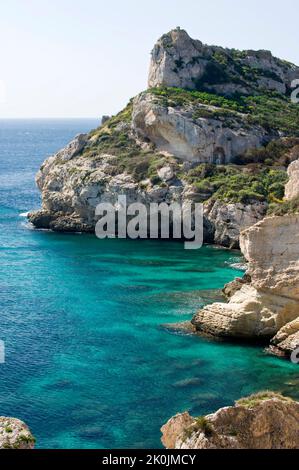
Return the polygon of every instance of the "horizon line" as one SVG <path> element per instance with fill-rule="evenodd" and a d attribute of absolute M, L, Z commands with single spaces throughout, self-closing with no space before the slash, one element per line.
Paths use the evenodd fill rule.
<path fill-rule="evenodd" d="M 32 117 L 24 117 L 26 116 L 18 117 L 1 117 L 0 115 L 0 120 L 14 120 L 21 119 L 26 120 L 33 119 L 31 120 L 53 119 L 57 120 L 62 119 L 72 119 L 76 120 L 83 119 L 97 120 L 101 120 L 101 118 L 100 116 L 94 117 L 77 117 L 71 117 L 67 116 L 63 117 L 49 117 L 45 116 L 39 117 L 40 116 Z"/>

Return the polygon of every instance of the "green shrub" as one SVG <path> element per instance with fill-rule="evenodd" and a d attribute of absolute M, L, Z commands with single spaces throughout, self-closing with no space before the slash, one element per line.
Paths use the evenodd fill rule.
<path fill-rule="evenodd" d="M 298 214 L 299 212 L 299 197 L 298 197 L 291 200 L 287 200 L 273 203 L 269 205 L 268 211 L 268 215 L 274 215 L 281 216 L 289 214 Z"/>
<path fill-rule="evenodd" d="M 196 418 L 196 421 L 194 427 L 196 430 L 200 430 L 207 436 L 211 436 L 213 433 L 213 428 L 211 424 L 205 416 L 200 416 Z"/>

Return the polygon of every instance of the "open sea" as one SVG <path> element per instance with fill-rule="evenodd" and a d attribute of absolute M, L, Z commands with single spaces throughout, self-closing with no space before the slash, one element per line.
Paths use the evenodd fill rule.
<path fill-rule="evenodd" d="M 230 404 L 240 397 L 262 389 L 274 389 L 299 399 L 298 365 L 265 354 L 262 346 L 216 342 L 168 330 L 163 324 L 187 320 L 203 305 L 219 298 L 219 290 L 226 282 L 243 273 L 232 266 L 242 260 L 239 253 L 206 246 L 196 251 L 184 250 L 182 243 L 161 241 L 99 240 L 94 235 L 60 234 L 32 229 L 24 216 L 27 211 L 40 207 L 40 197 L 33 178 L 44 159 L 65 145 L 79 132 L 85 132 L 97 126 L 97 120 L 0 120 L 0 339 L 6 343 L 6 362 L 0 365 L 0 415 L 18 417 L 26 422 L 35 436 L 37 448 L 160 448 L 160 427 L 174 414 L 187 410 L 194 415 L 203 415 Z"/>

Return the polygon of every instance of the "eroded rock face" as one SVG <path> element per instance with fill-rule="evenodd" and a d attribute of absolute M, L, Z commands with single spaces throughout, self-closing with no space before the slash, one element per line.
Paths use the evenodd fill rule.
<path fill-rule="evenodd" d="M 199 419 L 192 418 L 188 413 L 179 414 L 170 419 L 161 429 L 162 435 L 162 442 L 166 448 L 173 449 L 297 449 L 299 445 L 299 403 L 276 394 L 268 392 L 243 399 L 233 407 L 221 408 L 215 413 Z"/>
<path fill-rule="evenodd" d="M 240 203 L 227 203 L 217 200 L 210 200 L 205 206 L 204 213 L 214 228 L 214 243 L 230 248 L 239 248 L 239 244 L 240 232 L 252 226 L 266 216 L 267 207 L 267 203 L 257 202 L 247 205 Z"/>
<path fill-rule="evenodd" d="M 242 232 L 240 240 L 241 250 L 248 262 L 247 274 L 251 280 L 250 284 L 243 285 L 240 290 L 236 291 L 227 304 L 223 303 L 215 303 L 200 310 L 194 317 L 192 321 L 197 330 L 217 336 L 232 337 L 263 338 L 272 337 L 284 326 L 298 317 L 299 301 L 299 215 L 289 215 L 281 217 L 267 217 L 252 227 Z"/>
<path fill-rule="evenodd" d="M 264 88 L 272 89 L 281 93 L 285 93 L 292 80 L 298 76 L 298 69 L 295 65 L 289 64 L 272 56 L 271 51 L 241 51 L 236 55 L 235 51 L 215 46 L 204 45 L 201 41 L 191 39 L 185 30 L 177 28 L 162 36 L 157 42 L 152 52 L 148 83 L 149 87 L 165 86 L 195 89 L 200 85 L 205 87 L 209 90 L 217 93 L 231 95 L 237 92 L 248 95 Z M 250 78 L 241 70 L 253 69 L 254 81 L 251 73 Z"/>
<path fill-rule="evenodd" d="M 152 202 L 204 202 L 204 241 L 232 248 L 239 248 L 239 233 L 263 218 L 268 204 L 257 202 L 256 198 L 244 199 L 247 203 L 228 203 L 212 198 L 216 190 L 212 183 L 209 189 L 200 186 L 202 175 L 198 174 L 198 179 L 188 179 L 188 173 L 201 163 L 226 164 L 245 155 L 247 151 L 252 150 L 279 138 L 285 132 L 255 123 L 263 121 L 253 119 L 250 113 L 239 107 L 226 109 L 212 104 L 213 100 L 193 99 L 172 95 L 165 98 L 160 90 L 149 90 L 139 95 L 120 113 L 109 120 L 103 120 L 103 126 L 87 135 L 81 134 L 62 150 L 45 161 L 36 177 L 37 184 L 42 194 L 42 210 L 29 213 L 29 219 L 37 228 L 47 228 L 59 231 L 93 232 L 96 224 L 95 209 L 98 204 L 104 202 L 116 205 L 119 195 L 126 195 L 127 203 L 140 202 L 147 206 Z M 241 91 L 253 93 L 260 86 L 283 91 L 285 82 L 297 68 L 275 58 L 267 51 L 252 51 L 240 52 L 204 45 L 199 41 L 192 40 L 185 31 L 177 29 L 163 36 L 154 49 L 149 81 L 150 86 L 168 85 L 190 88 L 205 76 L 209 83 L 201 82 L 205 89 L 207 84 L 217 93 Z M 216 62 L 229 75 L 219 83 L 215 83 L 215 75 L 209 67 Z M 239 71 L 244 67 L 254 68 L 254 77 L 238 79 L 236 66 Z M 157 161 L 168 158 L 152 171 L 153 156 Z"/>
<path fill-rule="evenodd" d="M 294 350 L 299 349 L 299 315 L 296 319 L 288 323 L 282 327 L 271 341 L 271 345 L 272 351 L 280 355 L 290 356 Z"/>
<path fill-rule="evenodd" d="M 282 216 L 267 217 L 242 232 L 240 238 L 240 248 L 248 263 L 248 268 L 246 272 L 247 283 L 243 285 L 239 283 L 239 288 L 235 289 L 236 282 L 233 286 L 233 291 L 228 303 L 214 303 L 202 309 L 193 317 L 192 322 L 197 330 L 214 335 L 223 337 L 272 338 L 270 350 L 276 354 L 289 356 L 299 345 L 299 214 L 293 213 Z M 289 180 L 286 186 L 286 199 L 291 201 L 298 196 L 298 159 L 290 165 L 288 170 Z"/>
<path fill-rule="evenodd" d="M 201 117 L 194 119 L 195 106 L 184 106 L 168 107 L 164 105 L 153 95 L 147 92 L 139 94 L 134 100 L 132 122 L 132 129 L 138 138 L 152 142 L 159 151 L 167 153 L 185 161 L 205 163 L 223 164 L 231 162 L 234 158 L 245 154 L 247 150 L 260 147 L 272 138 L 277 138 L 276 134 L 271 135 L 260 126 L 248 124 L 247 118 L 240 113 L 228 121 Z M 199 108 L 217 111 L 217 107 L 203 105 Z"/>
<path fill-rule="evenodd" d="M 288 172 L 289 180 L 285 188 L 285 195 L 286 199 L 290 200 L 299 197 L 299 160 L 296 160 L 290 164 L 288 168 Z"/>
<path fill-rule="evenodd" d="M 45 161 L 36 176 L 36 182 L 42 194 L 42 209 L 29 213 L 29 219 L 35 227 L 67 232 L 94 232 L 97 219 L 95 215 L 95 209 L 98 204 L 104 202 L 110 203 L 117 208 L 118 196 L 123 195 L 127 196 L 127 204 L 140 201 L 148 207 L 150 203 L 173 202 L 178 202 L 182 204 L 186 201 L 197 202 L 198 195 L 184 178 L 181 173 L 181 168 L 176 163 L 164 165 L 156 171 L 164 185 L 154 185 L 149 179 L 138 182 L 133 175 L 118 169 L 118 157 L 110 154 L 100 154 L 92 158 L 88 158 L 80 153 L 82 142 L 89 143 L 91 139 L 80 135 L 67 147 Z M 253 224 L 264 216 L 266 205 L 261 203 L 243 204 L 228 204 L 218 201 L 211 201 L 206 204 L 204 210 L 204 241 L 234 248 L 239 247 L 239 234 L 241 230 Z"/>
<path fill-rule="evenodd" d="M 34 448 L 35 440 L 28 427 L 25 423 L 15 418 L 5 417 L 0 417 L 0 449 L 30 449 Z"/>

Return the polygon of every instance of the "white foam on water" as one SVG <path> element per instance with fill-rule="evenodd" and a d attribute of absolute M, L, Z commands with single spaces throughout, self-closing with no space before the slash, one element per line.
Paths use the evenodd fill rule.
<path fill-rule="evenodd" d="M 230 266 L 231 267 L 234 269 L 239 270 L 246 271 L 247 269 L 247 265 L 244 263 L 231 263 Z"/>

